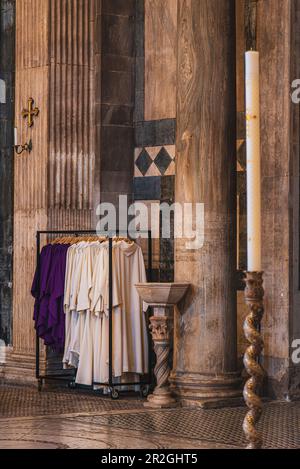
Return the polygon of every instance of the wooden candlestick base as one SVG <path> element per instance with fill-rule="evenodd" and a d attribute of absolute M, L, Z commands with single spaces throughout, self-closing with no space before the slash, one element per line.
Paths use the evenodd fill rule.
<path fill-rule="evenodd" d="M 264 295 L 263 282 L 263 272 L 246 272 L 246 276 L 245 301 L 250 310 L 244 322 L 244 333 L 246 338 L 250 343 L 244 355 L 244 365 L 250 377 L 245 384 L 243 393 L 246 404 L 249 409 L 243 423 L 243 429 L 248 442 L 247 449 L 258 449 L 262 447 L 262 437 L 255 427 L 261 416 L 262 412 L 262 402 L 258 394 L 265 376 L 265 372 L 258 361 L 263 347 L 263 341 L 260 332 L 260 326 L 264 311 L 263 300 Z"/>

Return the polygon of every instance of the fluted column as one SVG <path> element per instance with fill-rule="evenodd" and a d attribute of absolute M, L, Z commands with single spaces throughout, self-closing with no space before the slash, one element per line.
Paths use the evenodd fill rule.
<path fill-rule="evenodd" d="M 94 207 L 93 196 L 95 188 L 95 106 L 94 29 L 96 0 L 43 0 L 16 0 L 16 69 L 15 92 L 15 125 L 18 129 L 19 143 L 24 143 L 31 139 L 33 148 L 30 154 L 14 155 L 14 223 L 13 322 L 13 352 L 6 365 L 5 378 L 20 381 L 34 381 L 35 347 L 35 334 L 33 322 L 33 300 L 29 294 L 36 262 L 35 239 L 36 230 L 71 229 L 92 229 Z M 34 125 L 29 128 L 21 114 L 22 109 L 27 106 L 29 96 L 34 99 L 34 105 L 39 108 L 39 114 L 34 120 Z"/>
<path fill-rule="evenodd" d="M 202 405 L 208 401 L 220 402 L 240 395 L 237 367 L 236 338 L 236 287 L 235 283 L 236 261 L 236 160 L 235 141 L 236 137 L 235 36 L 235 2 L 220 0 L 179 0 L 178 19 L 178 55 L 176 197 L 176 202 L 204 203 L 204 246 L 199 249 L 188 249 L 185 239 L 177 239 L 175 246 L 175 280 L 189 282 L 193 285 L 189 293 L 176 312 L 175 323 L 174 365 L 171 377 L 172 387 L 184 404 Z"/>

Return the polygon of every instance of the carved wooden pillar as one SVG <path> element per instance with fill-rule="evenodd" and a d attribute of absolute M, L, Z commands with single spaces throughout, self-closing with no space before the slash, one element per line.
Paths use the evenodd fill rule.
<path fill-rule="evenodd" d="M 13 353 L 8 363 L 5 377 L 21 381 L 34 379 L 34 365 L 35 337 L 32 318 L 33 314 L 33 300 L 29 294 L 35 266 L 35 230 L 58 229 L 92 229 L 94 177 L 94 48 L 95 1 L 69 0 L 16 0 L 16 81 L 15 124 L 18 129 L 18 143 L 23 143 L 31 137 L 33 149 L 30 154 L 15 155 L 14 178 L 14 264 L 13 287 Z M 40 111 L 30 129 L 21 115 L 21 111 L 27 105 L 28 97 L 33 97 Z"/>
<path fill-rule="evenodd" d="M 241 395 L 237 371 L 236 334 L 236 287 L 235 283 L 236 265 L 236 123 L 235 30 L 235 2 L 214 0 L 179 0 L 178 19 L 178 64 L 176 186 L 175 196 L 177 202 L 204 203 L 204 244 L 202 248 L 193 250 L 187 248 L 185 239 L 176 240 L 175 251 L 175 281 L 191 282 L 192 287 L 175 315 L 174 367 L 171 378 L 173 388 L 183 403 L 189 405 L 203 405 L 207 401 L 220 401 Z"/>

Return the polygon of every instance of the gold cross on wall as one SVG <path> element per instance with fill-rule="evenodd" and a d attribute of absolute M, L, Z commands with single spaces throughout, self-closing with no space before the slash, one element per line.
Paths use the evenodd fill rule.
<path fill-rule="evenodd" d="M 34 102 L 33 98 L 29 98 L 28 101 L 28 109 L 23 109 L 22 113 L 22 117 L 24 118 L 28 118 L 28 127 L 32 127 L 34 123 L 33 118 L 34 117 L 35 117 L 39 114 L 39 110 L 37 107 L 33 108 L 33 104 Z"/>

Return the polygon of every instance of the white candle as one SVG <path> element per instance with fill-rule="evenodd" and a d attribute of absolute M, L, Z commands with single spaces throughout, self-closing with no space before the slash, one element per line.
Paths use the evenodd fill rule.
<path fill-rule="evenodd" d="M 14 145 L 18 145 L 17 134 L 17 129 L 15 126 L 14 131 Z"/>
<path fill-rule="evenodd" d="M 260 156 L 260 132 L 259 79 L 259 53 L 256 51 L 248 51 L 245 56 L 246 108 L 246 137 L 247 171 L 247 227 L 248 271 L 261 271 L 261 179 Z"/>

